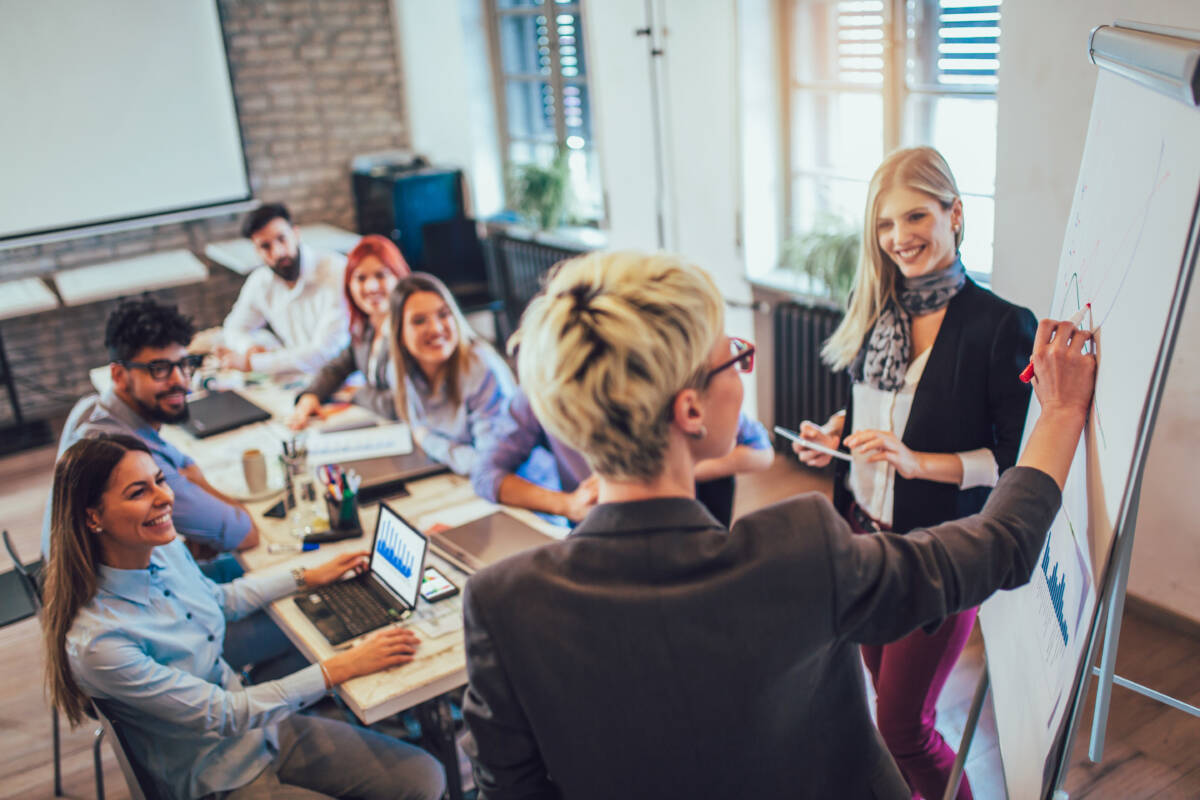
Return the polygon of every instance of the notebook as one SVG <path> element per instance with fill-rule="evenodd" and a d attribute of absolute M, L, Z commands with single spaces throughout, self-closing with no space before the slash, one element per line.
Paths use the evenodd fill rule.
<path fill-rule="evenodd" d="M 203 438 L 249 424 L 269 420 L 272 415 L 232 390 L 211 391 L 203 396 L 188 401 L 189 419 L 180 426 L 198 438 Z"/>
<path fill-rule="evenodd" d="M 456 527 L 431 533 L 431 545 L 437 553 L 466 572 L 472 573 L 522 551 L 558 541 L 556 539 L 539 531 L 504 511 L 496 511 L 491 514 Z"/>
<path fill-rule="evenodd" d="M 359 504 L 367 504 L 379 499 L 406 494 L 405 482 L 421 477 L 447 471 L 447 466 L 431 459 L 418 447 L 408 454 L 339 462 L 339 466 L 346 472 L 354 471 L 360 477 Z"/>
<path fill-rule="evenodd" d="M 332 645 L 337 645 L 390 623 L 406 619 L 415 609 L 423 576 L 428 542 L 425 536 L 385 503 L 381 503 L 377 520 L 368 571 L 362 574 L 295 596 L 295 603 Z"/>

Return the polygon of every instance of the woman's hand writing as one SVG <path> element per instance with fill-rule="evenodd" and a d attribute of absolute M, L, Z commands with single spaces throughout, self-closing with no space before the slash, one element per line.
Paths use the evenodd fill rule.
<path fill-rule="evenodd" d="M 287 423 L 292 430 L 299 430 L 305 428 L 308 424 L 310 418 L 320 410 L 320 401 L 315 394 L 305 393 L 297 401 Z"/>
<path fill-rule="evenodd" d="M 1068 321 L 1062 322 L 1044 319 L 1039 324 L 1032 356 L 1034 367 L 1033 385 L 1044 415 L 1062 412 L 1086 415 L 1090 406 L 1094 392 L 1097 366 L 1095 356 L 1084 351 L 1092 336 L 1090 332 L 1078 329 Z"/>

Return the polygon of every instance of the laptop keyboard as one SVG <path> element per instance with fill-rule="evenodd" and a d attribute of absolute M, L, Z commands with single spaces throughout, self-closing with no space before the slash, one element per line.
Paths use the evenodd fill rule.
<path fill-rule="evenodd" d="M 324 586 L 317 590 L 325 603 L 344 623 L 352 636 L 357 636 L 396 621 L 402 618 L 398 610 L 383 606 L 377 597 L 359 581 L 340 581 Z"/>

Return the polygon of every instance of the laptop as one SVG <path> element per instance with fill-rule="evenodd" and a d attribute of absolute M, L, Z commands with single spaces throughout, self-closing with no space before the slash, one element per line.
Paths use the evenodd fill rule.
<path fill-rule="evenodd" d="M 333 583 L 296 596 L 295 603 L 332 645 L 338 645 L 370 631 L 408 618 L 415 609 L 423 576 L 428 542 L 425 536 L 385 503 L 381 503 L 377 520 L 368 570 L 360 575 Z"/>
<path fill-rule="evenodd" d="M 468 573 L 472 573 L 522 551 L 558 541 L 554 538 L 530 526 L 504 511 L 498 511 L 491 514 L 456 527 L 443 530 L 431 534 L 431 545 L 435 552 Z"/>
<path fill-rule="evenodd" d="M 189 419 L 180 426 L 199 439 L 228 431 L 249 424 L 269 420 L 272 414 L 233 391 L 211 391 L 203 396 L 188 400 Z"/>

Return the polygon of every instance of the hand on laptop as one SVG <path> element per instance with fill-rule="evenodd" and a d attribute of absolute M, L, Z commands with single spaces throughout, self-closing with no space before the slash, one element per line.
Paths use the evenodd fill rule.
<path fill-rule="evenodd" d="M 329 561 L 316 567 L 305 569 L 303 575 L 304 581 L 307 587 L 314 588 L 329 584 L 339 579 L 349 571 L 353 570 L 356 574 L 360 574 L 366 570 L 369 560 L 370 553 L 366 551 L 358 551 L 337 556 Z"/>
<path fill-rule="evenodd" d="M 322 665 L 330 688 L 352 678 L 371 674 L 388 668 L 405 664 L 413 661 L 420 640 L 410 629 L 401 627 L 388 627 L 365 638 L 361 644 L 327 659 Z"/>

